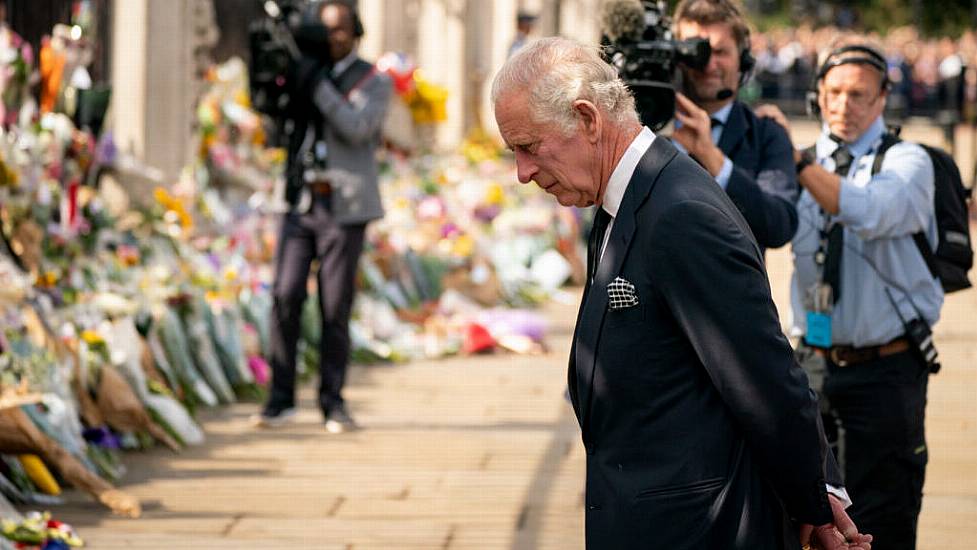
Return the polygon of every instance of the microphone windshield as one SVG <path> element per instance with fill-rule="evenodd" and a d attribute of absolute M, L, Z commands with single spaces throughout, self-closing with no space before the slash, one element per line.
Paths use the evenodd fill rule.
<path fill-rule="evenodd" d="M 733 90 L 727 88 L 719 91 L 716 96 L 716 99 L 722 101 L 731 98 L 734 94 Z"/>
<path fill-rule="evenodd" d="M 645 12 L 640 0 L 604 0 L 601 5 L 600 12 L 600 21 L 601 31 L 612 43 L 621 40 L 635 42 L 639 41 L 644 33 L 645 25 Z"/>

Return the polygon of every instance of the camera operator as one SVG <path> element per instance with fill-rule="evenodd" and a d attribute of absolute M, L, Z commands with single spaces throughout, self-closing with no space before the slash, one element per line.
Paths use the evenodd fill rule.
<path fill-rule="evenodd" d="M 255 421 L 260 426 L 275 427 L 289 420 L 295 413 L 296 350 L 311 261 L 318 260 L 317 280 L 322 327 L 319 354 L 320 383 L 319 404 L 330 434 L 357 428 L 341 396 L 347 369 L 350 349 L 348 324 L 353 300 L 354 280 L 368 222 L 383 217 L 375 155 L 392 88 L 388 79 L 356 54 L 356 47 L 364 30 L 354 5 L 344 0 L 326 0 L 310 7 L 328 31 L 328 56 L 318 54 L 324 62 L 316 64 L 315 55 L 307 56 L 299 65 L 300 73 L 290 107 L 293 126 L 289 146 L 286 195 L 290 208 L 283 218 L 276 259 L 271 331 L 272 388 L 266 405 Z"/>
<path fill-rule="evenodd" d="M 793 147 L 784 129 L 770 120 L 759 118 L 744 104 L 734 98 L 755 63 L 749 51 L 750 40 L 747 22 L 732 0 L 682 0 L 675 10 L 676 34 L 679 40 L 700 37 L 708 40 L 712 51 L 708 64 L 700 70 L 682 65 L 682 87 L 685 93 L 676 93 L 675 130 L 672 137 L 675 143 L 701 164 L 715 179 L 742 213 L 762 249 L 784 246 L 793 236 L 798 224 L 794 203 L 799 193 L 793 162 Z"/>

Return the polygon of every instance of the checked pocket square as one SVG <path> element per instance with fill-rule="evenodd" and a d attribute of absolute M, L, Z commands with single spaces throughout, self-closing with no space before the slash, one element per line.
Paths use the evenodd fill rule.
<path fill-rule="evenodd" d="M 609 301 L 609 308 L 613 310 L 635 307 L 639 304 L 638 298 L 635 290 L 635 286 L 630 282 L 620 277 L 616 277 L 612 282 L 607 285 Z"/>

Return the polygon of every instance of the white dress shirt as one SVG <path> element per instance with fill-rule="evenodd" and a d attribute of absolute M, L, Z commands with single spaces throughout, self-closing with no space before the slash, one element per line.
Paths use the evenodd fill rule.
<path fill-rule="evenodd" d="M 629 183 L 636 169 L 637 165 L 655 140 L 656 136 L 649 128 L 644 127 L 630 144 L 609 178 L 604 194 L 601 207 L 612 217 L 605 232 L 598 257 L 597 264 L 602 257 L 617 214 Z"/>

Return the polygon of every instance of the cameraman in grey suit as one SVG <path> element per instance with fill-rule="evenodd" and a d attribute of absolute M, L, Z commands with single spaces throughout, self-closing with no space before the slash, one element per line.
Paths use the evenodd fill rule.
<path fill-rule="evenodd" d="M 307 92 L 295 98 L 292 137 L 289 144 L 286 197 L 290 207 L 283 220 L 276 258 L 276 272 L 273 290 L 270 361 L 272 369 L 272 386 L 267 403 L 254 422 L 262 427 L 276 427 L 288 421 L 295 413 L 296 352 L 303 304 L 307 296 L 306 286 L 312 259 L 318 260 L 317 280 L 322 327 L 319 365 L 320 373 L 319 404 L 329 433 L 339 433 L 357 428 L 342 396 L 350 352 L 349 321 L 353 299 L 354 281 L 367 223 L 384 216 L 378 186 L 378 169 L 375 157 L 392 88 L 388 77 L 377 72 L 373 65 L 359 58 L 355 50 L 364 29 L 354 6 L 345 0 L 329 0 L 313 6 L 328 31 L 328 60 L 319 66 L 313 61 L 298 70 L 312 76 L 298 78 Z"/>

